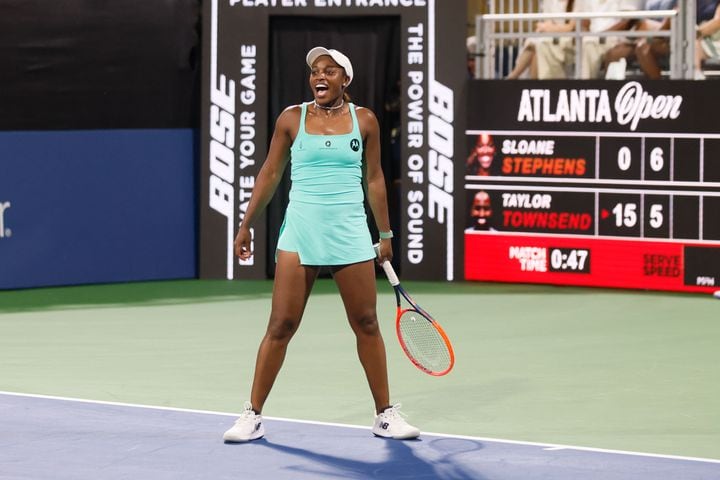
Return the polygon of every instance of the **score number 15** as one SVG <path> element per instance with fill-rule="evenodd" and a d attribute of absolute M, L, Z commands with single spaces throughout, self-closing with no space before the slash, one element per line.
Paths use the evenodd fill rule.
<path fill-rule="evenodd" d="M 637 223 L 638 219 L 636 203 L 618 203 L 613 207 L 612 212 L 615 217 L 615 225 L 618 227 L 634 227 Z M 648 222 L 651 227 L 656 229 L 661 227 L 664 221 L 663 206 L 662 204 L 651 204 L 649 211 L 649 218 Z"/>

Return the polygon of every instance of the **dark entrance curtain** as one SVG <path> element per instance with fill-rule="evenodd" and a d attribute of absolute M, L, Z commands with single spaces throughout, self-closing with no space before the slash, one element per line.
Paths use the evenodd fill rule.
<path fill-rule="evenodd" d="M 393 205 L 398 202 L 395 185 L 399 185 L 399 151 L 392 137 L 394 128 L 399 127 L 400 37 L 400 17 L 271 17 L 270 62 L 270 133 L 274 128 L 274 121 L 282 110 L 290 105 L 312 100 L 313 96 L 308 82 L 309 69 L 305 63 L 305 56 L 308 50 L 316 45 L 340 50 L 350 58 L 356 75 L 347 91 L 355 104 L 367 107 L 374 111 L 380 123 L 382 147 L 382 161 L 389 197 L 391 217 L 398 211 Z M 274 258 L 278 235 L 288 200 L 290 168 L 288 167 L 274 199 L 267 208 L 268 230 L 268 276 L 274 276 Z M 371 231 L 376 239 L 374 222 L 370 221 Z M 392 225 L 398 225 L 398 221 L 391 219 Z M 372 218 L 368 206 L 368 220 Z"/>

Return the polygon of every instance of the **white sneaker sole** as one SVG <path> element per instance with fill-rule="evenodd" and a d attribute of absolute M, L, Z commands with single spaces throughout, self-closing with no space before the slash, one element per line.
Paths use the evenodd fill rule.
<path fill-rule="evenodd" d="M 390 438 L 398 440 L 405 440 L 418 438 L 420 435 L 420 431 L 410 431 L 400 435 L 392 435 L 385 431 L 375 431 L 374 428 L 372 432 L 376 437 L 386 438 Z"/>

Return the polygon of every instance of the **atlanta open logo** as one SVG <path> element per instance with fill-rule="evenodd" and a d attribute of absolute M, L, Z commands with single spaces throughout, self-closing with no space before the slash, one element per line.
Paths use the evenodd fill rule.
<path fill-rule="evenodd" d="M 6 228 L 5 223 L 5 211 L 11 207 L 11 203 L 8 201 L 4 202 L 0 202 L 0 238 L 10 237 L 12 234 L 11 228 Z"/>

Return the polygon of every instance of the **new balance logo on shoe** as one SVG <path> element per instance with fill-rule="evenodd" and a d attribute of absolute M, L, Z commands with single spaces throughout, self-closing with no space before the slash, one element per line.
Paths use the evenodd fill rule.
<path fill-rule="evenodd" d="M 402 416 L 400 410 L 400 404 L 396 404 L 380 413 L 376 415 L 372 431 L 374 435 L 387 438 L 400 439 L 410 439 L 417 438 L 420 434 L 419 429 L 407 423 Z"/>

